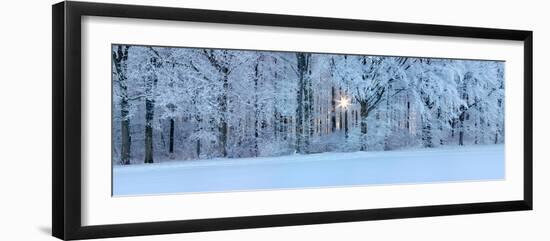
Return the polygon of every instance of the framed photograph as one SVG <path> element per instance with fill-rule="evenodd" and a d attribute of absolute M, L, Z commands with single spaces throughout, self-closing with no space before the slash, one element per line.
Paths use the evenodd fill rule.
<path fill-rule="evenodd" d="M 65 1 L 53 6 L 53 235 L 61 240 L 237 229 L 526 210 L 532 210 L 532 31 L 527 31 L 237 12 Z"/>

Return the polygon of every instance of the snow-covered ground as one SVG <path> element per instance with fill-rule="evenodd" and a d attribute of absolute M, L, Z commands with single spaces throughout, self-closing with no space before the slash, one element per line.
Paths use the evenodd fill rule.
<path fill-rule="evenodd" d="M 176 161 L 163 163 L 126 166 L 115 166 L 113 170 L 113 195 L 132 195 L 198 192 L 217 192 L 247 190 L 301 188 L 378 184 L 421 183 L 475 180 L 492 180 L 504 178 L 504 145 L 487 145 L 483 146 L 449 147 L 445 148 L 379 152 L 328 153 L 274 157 L 199 160 L 195 161 Z"/>

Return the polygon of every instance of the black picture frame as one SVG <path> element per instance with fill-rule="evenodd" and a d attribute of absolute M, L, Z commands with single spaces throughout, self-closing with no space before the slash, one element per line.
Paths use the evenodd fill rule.
<path fill-rule="evenodd" d="M 52 157 L 53 192 L 52 199 L 52 235 L 64 240 L 177 233 L 252 228 L 344 222 L 421 217 L 526 210 L 532 210 L 533 205 L 532 178 L 532 73 L 533 35 L 532 31 L 451 26 L 314 17 L 192 9 L 160 7 L 65 1 L 52 6 L 52 22 L 53 26 L 52 41 L 53 84 Z M 523 199 L 509 201 L 409 207 L 288 214 L 155 222 L 141 222 L 136 219 L 136 223 L 92 226 L 81 226 L 81 141 L 83 137 L 81 131 L 81 20 L 82 16 L 97 16 L 127 18 L 239 24 L 250 25 L 291 27 L 336 30 L 365 31 L 369 32 L 474 38 L 524 41 L 524 162 Z"/>

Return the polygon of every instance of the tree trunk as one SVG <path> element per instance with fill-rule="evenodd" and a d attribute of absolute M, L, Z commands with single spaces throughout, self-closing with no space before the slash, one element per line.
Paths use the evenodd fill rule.
<path fill-rule="evenodd" d="M 408 99 L 408 95 L 407 98 L 407 104 L 406 121 L 406 128 L 409 135 L 410 133 L 410 103 Z"/>
<path fill-rule="evenodd" d="M 145 87 L 145 123 L 145 163 L 154 163 L 153 152 L 153 146 L 154 142 L 153 137 L 153 125 L 155 102 L 155 98 L 154 91 L 156 87 L 158 80 L 157 76 L 155 74 L 151 74 L 146 77 L 147 81 Z M 154 57 L 150 59 L 151 64 L 151 68 L 157 68 L 161 66 L 157 58 Z"/>
<path fill-rule="evenodd" d="M 113 60 L 115 69 L 117 76 L 117 81 L 119 85 L 121 101 L 120 100 L 121 126 L 121 149 L 120 164 L 130 164 L 131 154 L 131 138 L 130 133 L 129 102 L 127 84 L 127 67 L 128 51 L 131 46 L 124 46 L 118 45 L 116 51 L 113 51 Z"/>
<path fill-rule="evenodd" d="M 467 106 L 462 106 L 460 107 L 459 126 L 459 144 L 460 146 L 464 145 L 464 122 L 467 118 L 466 117 L 466 113 L 468 109 Z M 468 72 L 464 78 L 465 78 L 464 82 L 462 86 L 462 98 L 467 104 L 469 101 L 469 97 L 467 93 L 467 87 L 466 80 L 470 80 L 466 76 L 469 76 L 470 73 Z"/>
<path fill-rule="evenodd" d="M 169 153 L 172 154 L 174 153 L 174 137 L 175 121 L 172 117 L 170 120 L 169 143 Z"/>
<path fill-rule="evenodd" d="M 348 124 L 348 112 L 349 111 L 345 110 L 344 117 L 344 126 L 345 134 L 345 138 L 348 138 L 348 131 L 349 133 Z"/>
<path fill-rule="evenodd" d="M 311 104 L 312 90 L 311 80 L 309 77 L 309 61 L 312 54 L 302 53 L 296 53 L 298 78 L 297 102 L 296 117 L 296 151 L 299 153 L 306 153 L 309 147 L 309 139 L 311 131 L 310 126 L 312 122 L 311 117 L 312 108 Z"/>
<path fill-rule="evenodd" d="M 336 103 L 335 88 L 336 87 L 332 86 L 331 91 L 331 132 L 335 132 L 336 130 Z"/>
<path fill-rule="evenodd" d="M 351 117 L 354 118 L 354 123 L 353 127 L 356 128 L 360 127 L 360 121 L 361 123 L 359 116 L 360 110 L 358 109 L 356 109 L 354 115 Z"/>
<path fill-rule="evenodd" d="M 422 131 L 422 139 L 424 143 L 424 147 L 430 148 L 434 147 L 432 139 L 433 139 L 432 136 L 431 128 L 432 130 L 431 124 L 430 122 L 423 119 L 423 126 L 424 124 Z"/>
<path fill-rule="evenodd" d="M 360 123 L 361 129 L 361 133 L 363 137 L 367 134 L 367 124 L 368 108 L 368 104 L 366 100 L 361 100 L 359 101 L 360 107 L 360 117 L 361 125 Z M 363 140 L 363 142 L 361 144 L 361 151 L 366 151 L 366 145 Z"/>
<path fill-rule="evenodd" d="M 229 82 L 229 78 L 230 70 L 229 70 L 226 57 L 223 57 L 225 61 L 221 61 L 217 59 L 215 53 L 214 55 L 214 50 L 208 50 L 204 49 L 203 52 L 210 62 L 213 67 L 215 67 L 222 76 L 221 80 L 222 88 L 222 93 L 217 98 L 219 109 L 221 116 L 218 127 L 218 140 L 219 144 L 220 152 L 223 157 L 227 157 L 227 148 L 228 126 L 227 122 L 228 114 L 228 102 Z M 226 53 L 226 49 L 221 52 Z"/>
<path fill-rule="evenodd" d="M 152 124 L 154 116 L 154 100 L 151 98 L 146 98 L 146 112 L 145 117 L 146 115 L 145 134 L 145 158 L 144 162 L 147 163 L 153 163 L 153 129 Z"/>
<path fill-rule="evenodd" d="M 306 87 L 307 93 L 306 97 L 307 99 L 305 109 L 306 114 L 304 118 L 307 123 L 308 127 L 306 130 L 308 130 L 308 133 L 306 133 L 306 138 L 304 143 L 306 146 L 306 152 L 308 152 L 310 144 L 310 139 L 314 134 L 315 121 L 314 114 L 314 106 L 315 102 L 313 96 L 313 88 L 311 79 L 309 75 L 310 75 L 309 63 L 311 55 L 307 53 L 307 56 L 304 76 L 306 80 Z"/>
<path fill-rule="evenodd" d="M 201 151 L 201 141 L 199 140 L 197 140 L 196 147 L 196 151 L 197 159 L 200 159 Z"/>
<path fill-rule="evenodd" d="M 224 76 L 223 81 L 223 93 L 220 99 L 220 109 L 222 116 L 221 120 L 220 121 L 219 133 L 220 133 L 219 139 L 221 150 L 222 157 L 226 157 L 227 155 L 227 143 L 228 127 L 227 123 L 228 113 L 228 101 L 227 94 L 229 90 L 228 81 L 228 69 L 224 67 L 222 73 L 223 71 Z"/>
<path fill-rule="evenodd" d="M 466 111 L 465 107 L 461 107 L 462 112 L 459 117 L 459 144 L 460 146 L 464 145 L 464 123 L 465 119 Z"/>
<path fill-rule="evenodd" d="M 196 113 L 194 117 L 196 122 L 196 126 L 194 130 L 194 132 L 199 132 L 199 133 L 203 131 L 202 121 L 203 121 L 201 116 L 200 113 Z M 199 136 L 196 141 L 196 153 L 197 159 L 200 159 L 201 151 L 201 141 Z M 196 104 L 196 100 L 195 98 L 192 102 L 193 106 L 197 105 Z M 197 95 L 195 92 L 195 96 Z"/>
<path fill-rule="evenodd" d="M 131 150 L 131 145 L 130 126 L 130 122 L 129 117 L 127 117 L 121 121 L 121 163 L 127 165 L 125 164 L 130 164 Z M 127 115 L 128 110 L 124 110 L 125 114 Z"/>
<path fill-rule="evenodd" d="M 340 134 L 343 128 L 343 121 L 342 110 L 340 110 L 339 113 L 339 126 L 338 124 L 340 132 Z"/>

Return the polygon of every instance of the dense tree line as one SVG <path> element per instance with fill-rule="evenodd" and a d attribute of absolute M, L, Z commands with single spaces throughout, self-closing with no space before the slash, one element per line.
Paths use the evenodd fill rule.
<path fill-rule="evenodd" d="M 113 161 L 118 164 L 151 163 L 169 159 L 185 160 L 222 157 L 230 158 L 300 154 L 336 151 L 390 150 L 413 147 L 434 147 L 446 145 L 496 144 L 504 142 L 504 63 L 497 61 L 463 60 L 423 58 L 255 51 L 191 48 L 176 48 L 118 45 L 112 46 L 113 95 Z"/>

